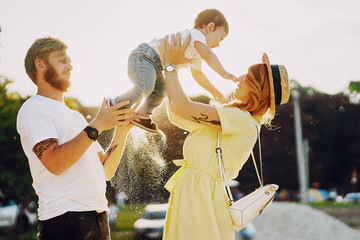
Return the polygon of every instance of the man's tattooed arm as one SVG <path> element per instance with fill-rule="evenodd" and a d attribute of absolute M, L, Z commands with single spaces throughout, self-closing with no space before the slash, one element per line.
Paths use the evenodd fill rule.
<path fill-rule="evenodd" d="M 207 115 L 200 113 L 201 117 L 199 117 L 191 116 L 195 122 L 199 123 L 203 122 L 207 122 L 215 125 L 221 125 L 220 121 L 212 120 L 207 119 L 210 118 Z"/>
<path fill-rule="evenodd" d="M 113 152 L 117 147 L 117 145 L 113 145 L 115 146 L 111 146 L 106 152 L 106 154 L 102 162 L 103 166 L 105 163 L 111 155 Z"/>
<path fill-rule="evenodd" d="M 33 147 L 33 151 L 41 161 L 43 154 L 43 152 L 50 148 L 53 144 L 58 143 L 58 139 L 50 138 L 51 139 L 47 139 L 38 143 Z"/>

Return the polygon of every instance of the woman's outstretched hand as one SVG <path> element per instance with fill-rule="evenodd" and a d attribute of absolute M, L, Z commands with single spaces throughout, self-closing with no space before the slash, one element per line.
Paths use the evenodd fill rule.
<path fill-rule="evenodd" d="M 173 33 L 171 36 L 171 41 L 169 45 L 168 36 L 166 37 L 165 46 L 165 52 L 164 54 L 165 64 L 173 64 L 175 65 L 188 63 L 192 60 L 185 58 L 184 53 L 190 42 L 191 38 L 190 34 L 184 43 L 185 44 L 181 44 L 181 37 L 180 33 L 177 33 L 176 36 Z"/>

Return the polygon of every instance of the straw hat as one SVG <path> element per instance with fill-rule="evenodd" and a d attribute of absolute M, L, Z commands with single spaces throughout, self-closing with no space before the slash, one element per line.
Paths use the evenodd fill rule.
<path fill-rule="evenodd" d="M 270 105 L 269 112 L 271 119 L 273 119 L 275 115 L 275 106 L 283 104 L 288 102 L 290 93 L 288 76 L 286 68 L 282 65 L 270 65 L 269 59 L 266 53 L 263 53 L 262 60 L 263 63 L 266 64 L 269 75 L 270 92 L 271 100 Z"/>

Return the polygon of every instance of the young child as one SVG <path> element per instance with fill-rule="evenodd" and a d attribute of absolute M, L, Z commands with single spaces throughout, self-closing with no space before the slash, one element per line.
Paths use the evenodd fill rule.
<path fill-rule="evenodd" d="M 182 44 L 191 34 L 191 41 L 185 52 L 185 57 L 189 59 L 189 63 L 176 66 L 163 66 L 164 50 L 164 45 L 167 38 L 155 39 L 148 43 L 141 44 L 130 54 L 128 62 L 128 75 L 135 86 L 124 94 L 118 96 L 114 99 L 108 99 L 107 104 L 111 106 L 115 105 L 119 102 L 126 100 L 130 101 L 129 107 L 146 97 L 146 99 L 136 112 L 136 120 L 132 120 L 133 124 L 151 132 L 157 133 L 158 129 L 155 123 L 152 121 L 150 116 L 155 108 L 159 106 L 165 96 L 165 91 L 163 83 L 163 70 L 168 71 L 177 70 L 177 68 L 184 68 L 190 66 L 191 72 L 193 77 L 199 85 L 212 94 L 214 98 L 222 102 L 224 99 L 223 95 L 214 87 L 202 71 L 202 59 L 216 72 L 222 77 L 236 82 L 236 77 L 230 73 L 226 71 L 215 54 L 210 49 L 218 47 L 220 43 L 228 34 L 229 29 L 228 24 L 223 14 L 218 9 L 208 9 L 199 13 L 195 20 L 194 28 L 189 30 L 180 31 Z"/>

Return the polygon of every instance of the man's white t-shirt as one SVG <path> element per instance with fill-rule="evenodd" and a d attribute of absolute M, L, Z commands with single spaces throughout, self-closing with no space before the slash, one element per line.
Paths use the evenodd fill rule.
<path fill-rule="evenodd" d="M 179 68 L 186 68 L 190 66 L 193 69 L 200 71 L 202 70 L 202 59 L 200 55 L 195 48 L 194 45 L 195 42 L 200 42 L 206 44 L 206 38 L 204 34 L 200 31 L 196 29 L 192 28 L 194 29 L 187 29 L 179 32 L 181 35 L 181 43 L 183 44 L 189 35 L 191 35 L 191 38 L 189 46 L 186 49 L 184 54 L 185 58 L 190 59 L 192 60 L 189 63 L 176 65 Z M 155 49 L 158 53 L 161 56 L 159 52 L 158 47 L 160 45 L 160 41 L 156 38 L 150 42 L 149 41 L 149 45 Z M 171 39 L 169 35 L 169 44 L 171 41 Z"/>
<path fill-rule="evenodd" d="M 50 138 L 58 139 L 60 145 L 72 139 L 80 133 L 88 124 L 81 114 L 68 108 L 63 102 L 44 97 L 39 95 L 35 95 L 26 101 L 20 109 L 17 118 L 17 130 L 20 135 L 21 143 L 28 159 L 31 173 L 33 180 L 33 186 L 39 198 L 39 203 L 38 214 L 40 220 L 46 220 L 60 215 L 68 211 L 105 211 L 109 212 L 105 195 L 106 191 L 106 182 L 102 164 L 99 159 L 98 154 L 103 148 L 95 141 L 75 164 L 59 175 L 54 175 L 46 169 L 36 155 L 32 150 L 37 143 Z"/>

